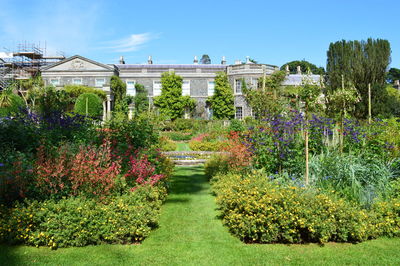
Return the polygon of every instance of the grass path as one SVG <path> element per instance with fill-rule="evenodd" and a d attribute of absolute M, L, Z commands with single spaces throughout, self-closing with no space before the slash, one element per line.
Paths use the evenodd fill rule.
<path fill-rule="evenodd" d="M 188 143 L 184 142 L 180 142 L 176 143 L 177 145 L 176 151 L 191 151 L 191 150 Z"/>
<path fill-rule="evenodd" d="M 304 245 L 245 245 L 229 234 L 218 218 L 214 197 L 210 193 L 210 187 L 204 175 L 202 166 L 196 167 L 183 167 L 177 168 L 171 183 L 171 189 L 170 194 L 162 210 L 159 228 L 152 233 L 141 245 L 112 245 L 92 246 L 81 248 L 69 248 L 52 251 L 47 248 L 17 247 L 0 246 L 0 265 L 22 264 L 27 265 L 266 265 L 309 264 L 330 265 L 352 264 L 359 265 L 400 265 L 400 239 L 382 239 L 370 241 L 355 245 L 351 244 L 328 244 L 323 247 L 314 244 Z"/>

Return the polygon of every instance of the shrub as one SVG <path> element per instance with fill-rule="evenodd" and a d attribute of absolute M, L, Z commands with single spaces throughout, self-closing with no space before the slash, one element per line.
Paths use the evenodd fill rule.
<path fill-rule="evenodd" d="M 226 175 L 218 175 L 212 179 L 214 191 L 217 195 L 217 202 L 220 206 L 224 223 L 233 234 L 245 242 L 270 243 L 296 243 L 313 242 L 324 243 L 329 241 L 346 242 L 359 242 L 367 239 L 369 235 L 368 218 L 365 212 L 345 201 L 331 195 L 323 194 L 307 189 L 290 186 L 282 186 L 276 183 L 268 181 L 265 177 L 258 174 L 245 175 L 230 174 Z"/>
<path fill-rule="evenodd" d="M 335 190 L 343 197 L 356 202 L 365 206 L 371 205 L 375 198 L 386 198 L 390 192 L 390 182 L 393 176 L 389 166 L 378 159 L 368 160 L 360 156 L 343 154 L 329 153 L 315 156 L 310 159 L 310 179 L 314 186 L 327 190 Z"/>
<path fill-rule="evenodd" d="M 396 237 L 400 237 L 400 198 L 394 198 L 387 201 L 381 201 L 377 202 L 372 206 L 372 210 L 370 215 L 371 217 L 372 228 L 371 231 L 375 233 L 374 237 L 383 236 Z"/>
<path fill-rule="evenodd" d="M 221 151 L 228 146 L 227 142 L 215 141 L 193 141 L 193 140 L 189 142 L 189 146 L 191 150 L 196 151 Z"/>
<path fill-rule="evenodd" d="M 208 179 L 210 179 L 214 176 L 218 174 L 225 174 L 229 172 L 229 167 L 228 160 L 229 162 L 229 157 L 226 153 L 225 155 L 215 155 L 206 161 L 205 166 L 205 174 Z"/>
<path fill-rule="evenodd" d="M 23 153 L 13 150 L 2 150 L 0 154 L 0 203 L 8 205 L 14 201 L 24 198 L 29 194 L 32 187 L 33 180 L 34 180 L 32 168 L 33 156 L 29 153 Z"/>
<path fill-rule="evenodd" d="M 127 183 L 132 189 L 136 189 L 137 184 L 147 184 L 154 185 L 162 179 L 167 176 L 163 174 L 156 174 L 155 170 L 156 170 L 155 166 L 151 164 L 148 160 L 146 154 L 140 158 L 134 158 L 132 155 L 130 158 L 130 167 L 129 171 L 125 175 L 125 179 Z"/>
<path fill-rule="evenodd" d="M 104 137 L 107 137 L 121 149 L 126 149 L 129 145 L 136 149 L 144 149 L 149 148 L 154 145 L 158 145 L 159 137 L 157 133 L 154 129 L 153 123 L 146 117 L 137 117 L 136 119 L 130 120 L 119 121 L 113 120 L 106 124 L 105 128 L 107 129 Z"/>
<path fill-rule="evenodd" d="M 27 201 L 23 203 L 16 202 L 13 208 L 0 207 L 0 243 L 20 243 L 38 246 L 48 246 L 52 248 L 62 247 L 94 245 L 103 243 L 116 244 L 123 244 L 140 242 L 149 235 L 151 229 L 157 226 L 161 203 L 165 199 L 165 188 L 146 186 L 141 186 L 138 190 L 123 195 L 109 198 L 104 202 L 99 202 L 93 199 L 87 199 L 80 197 L 63 199 L 59 201 L 49 200 L 43 202 L 33 201 Z"/>
<path fill-rule="evenodd" d="M 93 93 L 85 93 L 80 95 L 77 99 L 75 104 L 74 111 L 79 114 L 94 117 L 98 117 L 102 115 L 103 107 L 101 99 L 95 94 Z"/>
<path fill-rule="evenodd" d="M 171 140 L 176 141 L 186 141 L 191 139 L 192 137 L 192 133 L 190 132 L 182 132 L 173 131 L 169 132 L 164 132 L 163 134 L 171 139 Z"/>
<path fill-rule="evenodd" d="M 106 99 L 106 94 L 103 90 L 99 89 L 97 89 L 81 85 L 66 85 L 65 84 L 64 89 L 68 94 L 69 96 L 73 98 L 77 98 L 82 94 L 87 93 L 96 94 L 101 100 L 105 101 Z"/>
<path fill-rule="evenodd" d="M 112 155 L 111 147 L 109 142 L 105 142 L 100 147 L 84 146 L 79 147 L 77 152 L 73 152 L 73 147 L 66 145 L 60 146 L 55 153 L 47 152 L 43 146 L 39 147 L 35 171 L 37 177 L 36 184 L 41 191 L 46 195 L 50 195 L 58 197 L 75 195 L 96 196 L 103 196 L 111 194 L 115 188 L 117 178 L 120 172 L 120 161 Z"/>
<path fill-rule="evenodd" d="M 160 138 L 160 142 L 161 150 L 164 151 L 175 151 L 177 147 L 177 144 L 169 139 L 167 136 L 164 136 Z"/>
<path fill-rule="evenodd" d="M 246 130 L 246 129 L 242 121 L 238 120 L 234 119 L 236 120 L 231 120 L 230 123 L 228 130 L 231 131 L 238 132 L 242 132 Z"/>
<path fill-rule="evenodd" d="M 25 104 L 23 99 L 19 96 L 15 94 L 11 94 L 8 96 L 10 99 L 10 105 L 8 106 L 4 106 L 0 107 L 0 117 L 4 117 L 8 116 L 13 115 L 19 112 L 19 109 L 23 107 Z"/>

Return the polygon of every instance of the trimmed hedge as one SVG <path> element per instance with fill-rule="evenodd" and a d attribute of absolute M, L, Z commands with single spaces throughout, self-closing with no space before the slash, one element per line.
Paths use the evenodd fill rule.
<path fill-rule="evenodd" d="M 103 109 L 102 101 L 101 101 L 100 97 L 93 93 L 85 93 L 80 95 L 77 99 L 75 104 L 74 111 L 75 112 L 82 115 L 86 115 L 86 101 L 87 103 L 87 115 L 94 117 L 97 117 L 102 115 Z"/>
<path fill-rule="evenodd" d="M 59 201 L 49 200 L 41 202 L 35 201 L 17 202 L 13 208 L 0 207 L 0 242 L 13 244 L 20 243 L 37 246 L 48 246 L 52 248 L 62 247 L 94 245 L 105 243 L 133 243 L 140 242 L 148 236 L 151 230 L 157 226 L 162 202 L 166 195 L 166 188 L 143 186 L 132 192 L 120 196 L 106 197 L 106 203 L 80 197 L 63 199 Z"/>

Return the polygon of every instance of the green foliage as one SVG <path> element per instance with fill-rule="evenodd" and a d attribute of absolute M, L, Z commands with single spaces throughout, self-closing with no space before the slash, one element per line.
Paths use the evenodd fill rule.
<path fill-rule="evenodd" d="M 18 203 L 12 208 L 0 207 L 0 242 L 13 244 L 20 243 L 37 246 L 48 246 L 54 249 L 58 247 L 81 246 L 101 244 L 105 243 L 114 244 L 123 244 L 140 242 L 149 235 L 151 229 L 156 228 L 160 210 L 161 204 L 165 197 L 166 192 L 164 188 L 142 186 L 133 192 L 119 196 L 112 197 L 103 202 L 78 197 L 63 199 L 59 201 L 49 200 L 43 202 L 29 201 Z"/>
<path fill-rule="evenodd" d="M 219 141 L 202 141 L 192 140 L 189 142 L 189 146 L 191 150 L 196 151 L 222 151 L 224 147 L 228 146 L 227 145 L 227 142 Z"/>
<path fill-rule="evenodd" d="M 389 196 L 390 188 L 390 181 L 394 177 L 389 166 L 377 158 L 369 159 L 360 156 L 341 154 L 343 155 L 327 153 L 315 156 L 310 159 L 310 179 L 314 186 L 328 191 L 333 190 L 337 192 L 340 196 L 363 206 L 369 206 L 378 198 L 384 199 Z"/>
<path fill-rule="evenodd" d="M 103 105 L 101 100 L 96 94 L 90 93 L 85 93 L 80 95 L 77 99 L 75 104 L 74 111 L 75 112 L 82 115 L 85 115 L 93 117 L 98 117 L 102 115 L 103 109 Z"/>
<path fill-rule="evenodd" d="M 323 75 L 325 74 L 325 71 L 323 67 L 318 67 L 315 65 L 305 60 L 300 60 L 302 61 L 295 60 L 297 61 L 293 61 L 283 64 L 280 69 L 281 71 L 285 71 L 286 69 L 287 64 L 289 67 L 290 74 L 296 74 L 297 72 L 297 66 L 300 66 L 301 68 L 302 73 L 306 73 L 311 72 L 312 74 Z"/>
<path fill-rule="evenodd" d="M 68 95 L 65 90 L 57 90 L 52 86 L 47 86 L 42 90 L 38 96 L 37 100 L 37 104 L 36 108 L 41 115 L 45 117 L 49 117 L 55 112 L 65 112 L 68 108 L 69 104 L 71 103 L 71 99 Z"/>
<path fill-rule="evenodd" d="M 99 89 L 97 89 L 81 85 L 66 85 L 65 84 L 64 89 L 68 94 L 71 98 L 75 99 L 79 97 L 81 94 L 88 93 L 96 94 L 102 101 L 106 101 L 106 94 L 103 90 Z"/>
<path fill-rule="evenodd" d="M 343 200 L 337 199 L 332 195 L 319 193 L 314 191 L 293 186 L 284 186 L 270 181 L 258 173 L 246 175 L 240 175 L 232 174 L 215 176 L 211 181 L 217 197 L 217 202 L 221 209 L 223 222 L 233 234 L 245 242 L 255 243 L 297 243 L 312 242 L 325 243 L 329 241 L 344 242 L 358 242 L 368 239 L 370 233 L 367 214 L 363 211 Z"/>
<path fill-rule="evenodd" d="M 200 63 L 203 64 L 211 64 L 211 60 L 209 56 L 207 54 L 203 54 L 200 60 Z"/>
<path fill-rule="evenodd" d="M 162 89 L 161 95 L 154 98 L 154 103 L 159 109 L 161 114 L 166 116 L 173 120 L 183 117 L 185 110 L 190 111 L 194 109 L 195 105 L 195 100 L 190 98 L 190 96 L 182 96 L 182 78 L 174 73 L 164 72 L 161 77 Z"/>
<path fill-rule="evenodd" d="M 213 112 L 213 116 L 217 119 L 232 119 L 235 113 L 234 106 L 234 100 L 233 91 L 229 83 L 226 73 L 222 72 L 218 72 L 215 78 L 215 88 L 214 95 L 208 98 L 208 101 L 211 105 Z"/>
<path fill-rule="evenodd" d="M 384 103 L 381 96 L 386 80 L 386 71 L 391 59 L 390 58 L 391 51 L 390 44 L 387 40 L 369 38 L 367 41 L 347 41 L 343 40 L 330 44 L 327 54 L 327 71 L 329 90 L 334 91 L 342 87 L 342 76 L 346 82 L 351 83 L 356 89 L 361 97 L 361 101 L 357 105 L 357 107 L 354 113 L 357 117 L 364 118 L 368 116 L 368 84 L 371 84 L 373 90 L 371 91 L 372 97 L 372 101 L 376 103 Z M 376 110 L 376 113 L 380 113 L 380 110 Z"/>
<path fill-rule="evenodd" d="M 141 84 L 137 83 L 135 84 L 136 94 L 133 101 L 135 106 L 135 110 L 136 114 L 139 114 L 144 112 L 148 110 L 149 108 L 149 104 L 148 93 L 144 86 Z"/>
<path fill-rule="evenodd" d="M 147 117 L 142 117 L 140 116 L 135 119 L 126 121 L 127 120 L 115 120 L 113 119 L 104 126 L 110 130 L 111 130 L 110 136 L 111 140 L 115 142 L 120 146 L 125 146 L 132 145 L 136 149 L 146 149 L 158 144 L 159 139 L 158 134 L 154 129 L 152 121 Z"/>
<path fill-rule="evenodd" d="M 119 77 L 114 75 L 114 76 L 111 77 L 110 82 L 110 87 L 114 97 L 115 104 L 118 104 L 121 100 L 122 102 L 123 97 L 126 96 L 126 85 Z"/>
<path fill-rule="evenodd" d="M 400 237 L 400 197 L 396 197 L 387 201 L 380 201 L 375 203 L 372 207 L 372 211 L 370 215 L 372 226 L 371 232 L 375 233 L 374 237 L 382 236 L 395 237 Z"/>
<path fill-rule="evenodd" d="M 19 109 L 25 106 L 24 100 L 19 96 L 11 92 L 10 94 L 7 90 L 0 92 L 0 117 L 12 116 L 12 115 L 17 113 L 18 111 L 19 113 Z"/>
<path fill-rule="evenodd" d="M 330 107 L 330 110 L 334 112 L 334 114 L 338 115 L 341 120 L 346 116 L 349 112 L 354 111 L 355 105 L 356 103 L 360 101 L 360 97 L 358 91 L 353 87 L 349 85 L 346 89 L 343 85 L 343 87 L 337 89 L 328 94 L 327 97 L 328 103 Z"/>
<path fill-rule="evenodd" d="M 169 138 L 174 141 L 186 141 L 191 139 L 193 135 L 192 134 L 191 132 L 186 132 L 173 131 L 169 132 L 164 132 L 163 135 L 167 136 Z"/>
<path fill-rule="evenodd" d="M 386 74 L 386 78 L 387 82 L 391 83 L 393 84 L 395 80 L 400 80 L 400 69 L 396 68 L 390 68 L 388 72 Z"/>
<path fill-rule="evenodd" d="M 244 90 L 246 100 L 251 108 L 257 119 L 263 119 L 269 114 L 277 114 L 281 112 L 284 106 L 283 99 L 280 97 L 282 93 L 281 89 L 281 84 L 284 80 L 286 76 L 285 71 L 277 71 L 272 74 L 259 82 L 263 85 L 259 85 L 257 89 L 250 89 Z M 265 85 L 265 88 L 262 87 Z"/>
<path fill-rule="evenodd" d="M 205 174 L 206 176 L 209 180 L 215 176 L 219 174 L 227 174 L 230 170 L 227 155 L 214 155 L 209 159 L 208 159 L 205 165 Z"/>
<path fill-rule="evenodd" d="M 239 120 L 232 120 L 230 123 L 229 128 L 228 126 L 228 131 L 242 132 L 246 130 L 246 128 L 243 122 Z"/>
<path fill-rule="evenodd" d="M 299 88 L 299 92 L 298 95 L 300 100 L 304 103 L 305 107 L 305 112 L 307 116 L 306 118 L 308 119 L 308 116 L 309 112 L 313 112 L 317 110 L 317 105 L 318 105 L 317 101 L 322 92 L 321 87 L 317 84 L 313 84 L 306 81 L 302 81 L 305 83 Z"/>
<path fill-rule="evenodd" d="M 160 146 L 162 151 L 175 151 L 177 148 L 177 144 L 173 141 L 167 137 L 165 136 L 164 136 L 160 138 Z"/>

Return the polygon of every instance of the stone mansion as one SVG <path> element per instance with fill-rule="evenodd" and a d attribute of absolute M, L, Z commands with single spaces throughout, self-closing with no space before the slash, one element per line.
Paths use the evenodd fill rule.
<path fill-rule="evenodd" d="M 110 89 L 110 77 L 117 74 L 127 86 L 127 95 L 135 96 L 135 83 L 143 84 L 148 93 L 151 102 L 152 98 L 161 94 L 161 73 L 168 71 L 173 71 L 183 78 L 182 94 L 187 95 L 196 100 L 196 104 L 195 117 L 208 119 L 212 116 L 212 111 L 206 103 L 207 98 L 213 94 L 215 84 L 214 79 L 217 72 L 226 72 L 234 94 L 235 118 L 240 119 L 248 116 L 252 116 L 251 108 L 247 105 L 244 95 L 242 95 L 242 82 L 244 81 L 248 87 L 256 88 L 259 77 L 272 74 L 275 71 L 280 70 L 277 66 L 265 64 L 254 64 L 247 59 L 246 63 L 238 62 L 232 65 L 227 65 L 224 56 L 219 64 L 199 64 L 195 56 L 193 64 L 153 64 L 152 58 L 149 57 L 147 64 L 126 64 L 121 56 L 119 64 L 103 64 L 78 55 L 76 55 L 53 64 L 46 66 L 41 69 L 42 77 L 46 85 L 52 85 L 56 87 L 61 87 L 65 85 L 72 84 L 84 85 L 100 89 L 106 92 L 107 96 L 107 101 L 104 105 L 106 113 L 112 110 L 112 106 L 113 96 Z M 296 86 L 302 84 L 303 75 L 299 72 L 293 75 L 288 75 L 283 85 L 291 85 Z M 311 74 L 311 78 L 315 81 L 319 81 L 320 76 Z"/>

